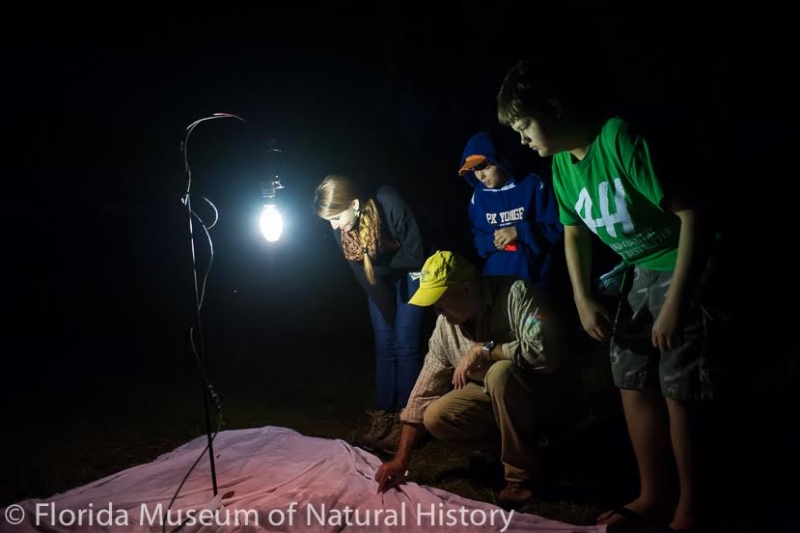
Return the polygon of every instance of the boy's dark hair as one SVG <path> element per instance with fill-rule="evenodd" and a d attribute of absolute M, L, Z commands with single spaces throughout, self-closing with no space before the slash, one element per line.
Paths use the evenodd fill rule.
<path fill-rule="evenodd" d="M 530 67 L 523 59 L 514 64 L 507 73 L 497 95 L 498 119 L 502 125 L 509 126 L 519 118 L 532 116 L 546 106 L 548 98 L 555 96 L 544 83 L 534 81 Z"/>
<path fill-rule="evenodd" d="M 572 113 L 587 118 L 595 118 L 608 115 L 609 110 L 599 101 L 605 98 L 598 94 L 599 88 L 593 87 L 591 91 L 584 91 L 585 83 L 579 79 L 580 74 L 571 70 L 571 65 L 562 61 L 542 67 L 540 74 L 532 64 L 525 60 L 520 60 L 507 72 L 497 95 L 497 114 L 499 122 L 507 127 L 518 119 L 526 117 L 536 117 L 547 111 L 550 107 L 550 100 L 555 99 L 564 107 L 569 108 Z"/>

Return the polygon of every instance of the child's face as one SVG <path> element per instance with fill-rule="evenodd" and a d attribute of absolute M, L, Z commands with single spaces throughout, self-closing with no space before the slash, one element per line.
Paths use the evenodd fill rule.
<path fill-rule="evenodd" d="M 487 189 L 494 189 L 503 186 L 507 180 L 505 175 L 499 167 L 492 163 L 488 163 L 479 170 L 477 168 L 473 171 L 475 176 Z"/>
<path fill-rule="evenodd" d="M 532 117 L 524 117 L 516 120 L 511 124 L 511 128 L 520 135 L 521 143 L 524 145 L 537 152 L 540 156 L 544 157 L 555 154 L 554 147 L 548 138 L 544 126 L 540 120 Z"/>

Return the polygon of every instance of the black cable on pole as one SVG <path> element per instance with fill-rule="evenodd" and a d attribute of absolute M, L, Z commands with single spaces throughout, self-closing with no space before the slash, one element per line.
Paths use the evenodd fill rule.
<path fill-rule="evenodd" d="M 207 445 L 203 453 L 208 452 L 209 456 L 213 495 L 217 496 L 218 492 L 213 444 L 216 435 L 216 431 L 212 434 L 211 413 L 210 404 L 213 404 L 220 419 L 217 430 L 221 424 L 221 406 L 217 395 L 208 379 L 207 371 L 208 363 L 204 348 L 202 328 L 202 307 L 205 294 L 206 282 L 213 258 L 213 245 L 208 231 L 216 224 L 218 217 L 217 209 L 206 197 L 202 198 L 214 209 L 215 219 L 209 226 L 193 211 L 191 203 L 191 192 L 192 180 L 191 171 L 188 161 L 188 143 L 191 133 L 199 123 L 209 120 L 221 118 L 234 118 L 246 122 L 239 116 L 223 113 L 217 113 L 211 116 L 195 121 L 187 127 L 187 133 L 182 145 L 182 151 L 184 155 L 184 167 L 187 178 L 187 189 L 182 201 L 188 210 L 189 233 L 192 257 L 195 296 L 196 326 L 197 339 L 195 339 L 195 328 L 190 329 L 190 341 L 201 376 L 203 388 L 203 406 L 207 440 Z M 196 218 L 206 235 L 209 244 L 210 260 L 201 284 L 199 280 L 196 255 L 193 218 Z M 170 506 L 178 496 L 176 491 Z"/>

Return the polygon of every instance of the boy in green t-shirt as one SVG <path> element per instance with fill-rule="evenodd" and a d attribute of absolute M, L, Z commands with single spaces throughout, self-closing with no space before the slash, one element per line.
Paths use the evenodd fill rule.
<path fill-rule="evenodd" d="M 626 421 L 639 468 L 640 494 L 634 501 L 600 515 L 598 523 L 610 524 L 622 520 L 654 520 L 668 517 L 670 528 L 680 530 L 692 528 L 701 510 L 697 502 L 696 457 L 689 423 L 695 401 L 711 397 L 713 388 L 708 376 L 706 322 L 700 299 L 701 279 L 707 263 L 710 239 L 701 210 L 674 193 L 665 191 L 646 139 L 622 119 L 594 120 L 547 83 L 555 78 L 534 79 L 530 67 L 521 61 L 508 72 L 497 96 L 499 121 L 519 133 L 522 143 L 544 157 L 552 156 L 553 183 L 565 232 L 565 252 L 576 305 L 583 328 L 596 340 L 610 340 L 612 376 L 621 394 Z M 594 299 L 590 285 L 591 231 L 633 268 L 623 283 L 627 288 L 614 317 Z M 678 470 L 681 491 L 674 514 L 670 509 L 664 469 L 671 445 Z"/>

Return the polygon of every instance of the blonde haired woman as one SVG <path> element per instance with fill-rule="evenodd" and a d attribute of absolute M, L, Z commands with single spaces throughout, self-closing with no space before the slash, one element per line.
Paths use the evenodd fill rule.
<path fill-rule="evenodd" d="M 429 251 L 416 218 L 403 198 L 392 187 L 382 186 L 370 194 L 358 189 L 354 181 L 342 175 L 329 175 L 317 186 L 315 197 L 315 205 L 318 216 L 330 223 L 334 236 L 356 277 L 367 293 L 374 336 L 376 360 L 375 390 L 376 394 L 372 428 L 364 438 L 367 444 L 388 449 L 393 448 L 396 432 L 391 430 L 397 420 L 397 414 L 405 405 L 414 386 L 421 367 L 420 340 L 425 308 L 407 304 L 419 285 L 418 273 Z"/>

